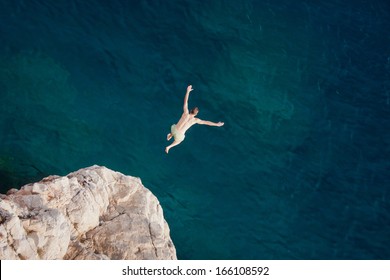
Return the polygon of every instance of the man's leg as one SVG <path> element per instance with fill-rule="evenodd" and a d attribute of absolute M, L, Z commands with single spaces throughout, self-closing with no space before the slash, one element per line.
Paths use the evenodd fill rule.
<path fill-rule="evenodd" d="M 172 138 L 172 134 L 170 132 L 167 136 L 167 141 L 168 141 Z"/>
<path fill-rule="evenodd" d="M 183 140 L 177 141 L 176 139 L 171 145 L 167 146 L 165 150 L 167 154 L 169 151 L 169 149 L 181 143 Z"/>

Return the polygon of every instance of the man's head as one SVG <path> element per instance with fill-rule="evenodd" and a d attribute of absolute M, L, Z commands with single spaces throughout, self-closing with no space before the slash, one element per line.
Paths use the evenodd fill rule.
<path fill-rule="evenodd" d="M 199 112 L 199 111 L 198 107 L 196 107 L 190 110 L 190 114 L 196 116 Z"/>

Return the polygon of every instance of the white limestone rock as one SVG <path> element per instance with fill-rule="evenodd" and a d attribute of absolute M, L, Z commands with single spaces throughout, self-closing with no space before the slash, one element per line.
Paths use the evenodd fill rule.
<path fill-rule="evenodd" d="M 163 211 L 156 197 L 146 188 L 142 184 L 139 178 L 124 175 L 101 166 L 93 166 L 75 172 L 63 177 L 55 176 L 50 176 L 39 182 L 23 186 L 20 190 L 11 190 L 0 198 L 0 259 L 156 259 L 176 259 L 176 251 L 169 234 L 169 228 L 163 216 Z"/>

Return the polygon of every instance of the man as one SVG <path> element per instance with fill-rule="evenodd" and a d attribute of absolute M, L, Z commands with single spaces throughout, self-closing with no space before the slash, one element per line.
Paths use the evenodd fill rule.
<path fill-rule="evenodd" d="M 190 111 L 188 109 L 188 101 L 190 92 L 193 90 L 191 85 L 189 85 L 185 96 L 183 110 L 184 111 L 178 123 L 171 126 L 171 132 L 167 136 L 168 142 L 174 136 L 174 142 L 170 145 L 165 148 L 167 154 L 171 148 L 179 144 L 183 141 L 185 137 L 185 133 L 189 128 L 195 124 L 199 124 L 213 126 L 217 126 L 219 127 L 225 124 L 222 122 L 215 123 L 210 121 L 205 121 L 195 117 L 200 110 L 196 107 Z"/>

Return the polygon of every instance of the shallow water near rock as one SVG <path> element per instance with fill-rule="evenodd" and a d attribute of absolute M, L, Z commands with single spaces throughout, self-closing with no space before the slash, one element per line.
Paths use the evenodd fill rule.
<path fill-rule="evenodd" d="M 390 83 L 390 4 L 384 1 L 310 1 L 165 1 L 0 1 L 0 185 L 2 193 L 52 174 L 65 175 L 80 168 L 96 164 L 139 178 L 160 200 L 179 259 L 389 259 L 390 213 L 389 143 Z M 185 90 L 188 84 L 194 85 L 189 104 L 200 108 L 199 119 L 226 122 L 222 128 L 198 126 L 189 130 L 183 143 L 165 155 L 166 137 L 171 125 L 180 118 Z"/>

